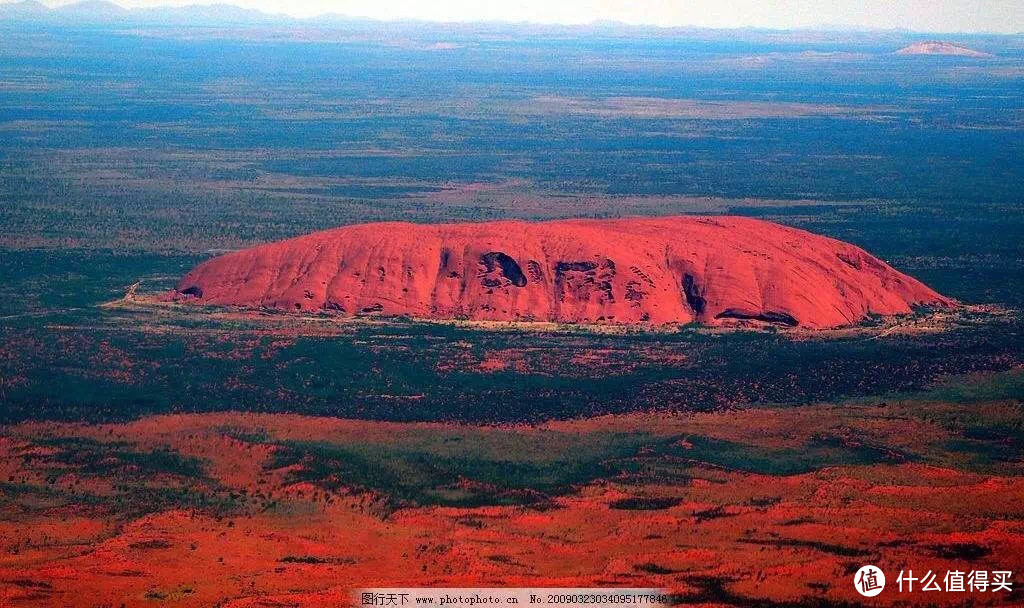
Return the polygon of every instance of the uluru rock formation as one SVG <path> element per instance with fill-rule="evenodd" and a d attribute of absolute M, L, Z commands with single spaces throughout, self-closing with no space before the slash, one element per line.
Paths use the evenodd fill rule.
<path fill-rule="evenodd" d="M 531 222 L 514 221 L 429 225 L 406 223 L 381 223 L 346 226 L 226 254 L 202 263 L 180 280 L 173 298 L 197 303 L 310 312 L 326 311 L 347 316 L 377 314 L 439 319 L 526 320 L 590 323 L 684 323 L 695 321 L 716 325 L 749 321 L 813 328 L 829 328 L 855 323 L 870 315 L 904 314 L 919 305 L 948 306 L 954 302 L 853 245 L 800 230 L 750 218 L 685 216 L 679 217 Z"/>
<path fill-rule="evenodd" d="M 926 41 L 909 45 L 898 50 L 895 54 L 902 55 L 931 55 L 954 56 L 982 58 L 992 57 L 991 54 L 975 50 L 964 46 L 949 42 L 939 41 Z"/>

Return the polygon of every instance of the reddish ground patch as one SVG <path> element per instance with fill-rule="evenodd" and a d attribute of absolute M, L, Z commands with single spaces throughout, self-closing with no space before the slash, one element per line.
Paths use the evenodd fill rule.
<path fill-rule="evenodd" d="M 178 606 L 319 606 L 332 601 L 347 603 L 351 589 L 367 586 L 659 586 L 709 606 L 780 602 L 857 602 L 850 576 L 867 562 L 883 568 L 893 585 L 899 570 L 1024 570 L 1024 480 L 1018 475 L 969 472 L 956 467 L 909 463 L 830 466 L 798 474 L 765 475 L 694 462 L 683 479 L 665 476 L 598 479 L 533 506 L 444 507 L 411 505 L 385 510 L 373 492 L 335 490 L 289 479 L 289 470 L 268 466 L 280 441 L 432 443 L 479 433 L 482 441 L 499 449 L 552 433 L 643 432 L 666 436 L 712 437 L 772 449 L 793 448 L 827 431 L 842 432 L 849 408 L 819 406 L 817 418 L 807 419 L 811 408 L 673 417 L 651 416 L 611 417 L 518 428 L 360 422 L 285 415 L 227 414 L 161 416 L 115 425 L 28 424 L 7 428 L 0 440 L 0 477 L 14 483 L 45 486 L 55 493 L 23 500 L 6 485 L 0 529 L 0 606 L 148 606 L 161 601 Z M 115 479 L 84 484 L 82 474 L 58 473 L 39 465 L 70 439 L 120 445 L 128 440 L 136 450 L 173 450 L 204 462 L 201 485 L 214 484 L 242 498 L 240 510 L 224 513 L 204 507 L 171 507 L 128 518 L 129 502 L 117 508 L 56 500 L 56 492 L 86 490 L 105 497 L 125 491 Z M 894 405 L 859 410 L 858 440 L 864 444 L 891 444 L 892 449 L 948 441 L 949 432 L 934 424 L 908 422 L 907 411 Z M 1021 600 L 1018 594 L 899 594 L 894 587 L 875 600 L 878 605 L 909 603 L 1008 605 Z M 994 419 L 1014 414 L 998 403 L 981 409 Z M 637 461 L 640 468 L 666 465 L 665 461 L 646 460 L 642 450 Z M 792 432 L 795 420 L 806 420 L 799 433 Z M 129 477 L 138 469 L 118 469 Z"/>

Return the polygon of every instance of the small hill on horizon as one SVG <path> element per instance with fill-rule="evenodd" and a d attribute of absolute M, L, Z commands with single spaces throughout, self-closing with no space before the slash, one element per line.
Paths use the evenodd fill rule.
<path fill-rule="evenodd" d="M 993 57 L 992 54 L 980 51 L 961 45 L 945 41 L 925 41 L 912 44 L 897 50 L 894 54 L 907 56 L 924 55 L 951 56 L 983 58 Z"/>

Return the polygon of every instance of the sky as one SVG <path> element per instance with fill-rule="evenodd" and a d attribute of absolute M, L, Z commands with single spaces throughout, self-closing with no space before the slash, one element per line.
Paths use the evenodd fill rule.
<path fill-rule="evenodd" d="M 904 29 L 925 32 L 982 32 L 1013 33 L 1024 32 L 1024 0 L 114 0 L 123 6 L 142 7 L 222 2 L 269 12 L 304 17 L 327 13 L 386 20 L 409 19 L 449 22 L 482 21 L 526 21 L 540 23 L 575 24 L 597 21 L 613 21 L 637 25 L 714 27 L 719 28 L 754 27 L 781 29 L 821 27 Z M 48 4 L 64 4 L 71 0 L 49 0 Z"/>

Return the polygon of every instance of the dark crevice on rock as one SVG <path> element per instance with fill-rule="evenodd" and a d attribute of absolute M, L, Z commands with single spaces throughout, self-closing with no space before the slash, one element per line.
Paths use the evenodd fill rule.
<path fill-rule="evenodd" d="M 594 270 L 598 267 L 596 263 L 588 261 L 583 261 L 581 262 L 558 262 L 556 265 L 556 274 L 559 275 L 569 272 L 589 272 Z"/>
<path fill-rule="evenodd" d="M 327 300 L 323 305 L 324 310 L 333 311 L 342 313 L 346 313 L 344 306 L 332 300 Z"/>
<path fill-rule="evenodd" d="M 502 252 L 490 252 L 481 256 L 481 264 L 483 264 L 488 274 L 500 267 L 501 274 L 507 279 L 516 287 L 524 287 L 527 283 L 527 279 L 520 266 L 513 258 Z"/>
<path fill-rule="evenodd" d="M 771 311 L 757 312 L 752 312 L 735 309 L 726 309 L 714 317 L 718 319 L 728 318 L 742 320 L 752 320 L 794 327 L 798 325 L 799 321 L 795 318 L 787 313 Z"/>
<path fill-rule="evenodd" d="M 701 294 L 701 289 L 697 284 L 693 275 L 689 274 L 685 274 L 683 284 L 683 288 L 687 304 L 696 315 L 702 314 L 706 306 L 706 300 Z"/>
<path fill-rule="evenodd" d="M 542 273 L 540 264 L 536 261 L 530 259 L 527 263 L 527 269 L 529 273 L 531 278 L 535 281 L 539 282 L 542 278 Z"/>

